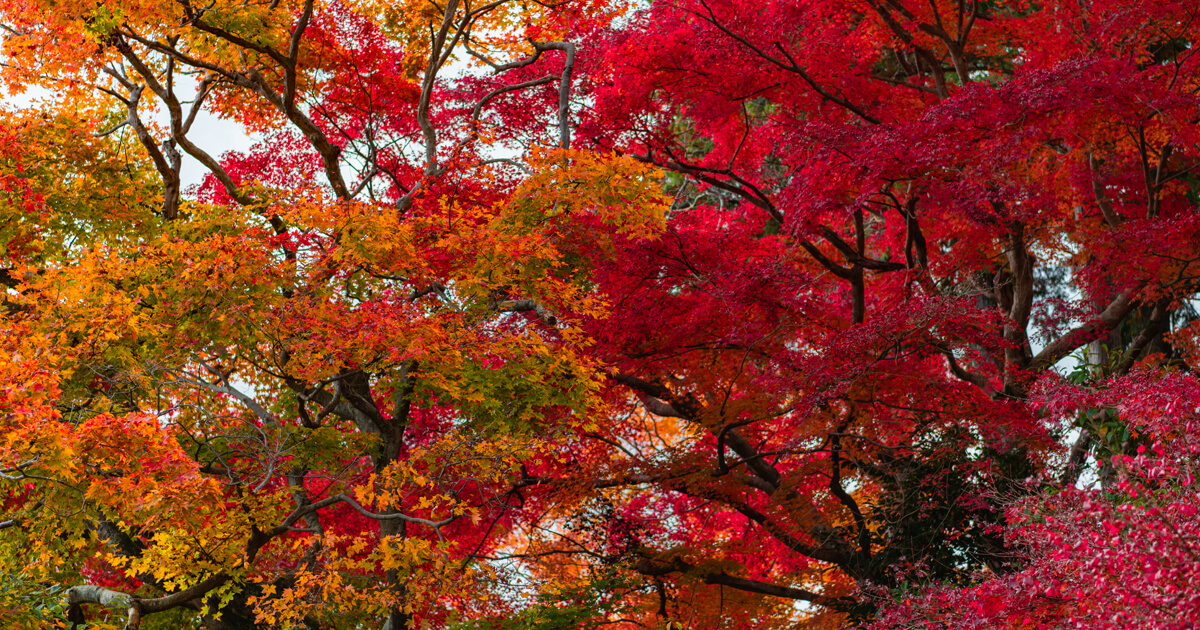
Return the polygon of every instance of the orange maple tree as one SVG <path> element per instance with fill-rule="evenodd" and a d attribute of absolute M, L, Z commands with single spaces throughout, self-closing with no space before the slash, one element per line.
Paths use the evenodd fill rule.
<path fill-rule="evenodd" d="M 321 3 L 311 1 L 193 5 L 185 1 L 126 4 L 4 2 L 6 81 L 10 90 L 39 89 L 35 104 L 4 115 L 2 146 L 6 197 L 0 213 L 4 294 L 2 422 L 4 617 L 17 624 L 104 627 L 402 627 L 448 619 L 455 601 L 485 598 L 495 576 L 472 558 L 493 548 L 507 530 L 498 522 L 525 461 L 553 460 L 556 436 L 593 425 L 601 407 L 599 376 L 578 321 L 602 315 L 607 305 L 592 290 L 589 259 L 611 250 L 613 239 L 652 233 L 666 209 L 657 169 L 624 156 L 570 150 L 573 45 L 556 39 L 582 10 L 594 19 L 623 10 L 600 3 L 546 8 L 520 5 Z M 499 138 L 491 107 L 501 96 L 546 85 L 546 129 L 522 139 Z M 262 139 L 248 154 L 228 154 L 197 130 L 199 117 L 233 118 Z M 445 67 L 471 53 L 498 67 L 496 86 L 463 93 Z M 550 79 L 507 84 L 503 68 L 528 65 L 549 53 L 558 57 Z M 189 189 L 182 173 L 185 158 L 203 165 L 208 177 Z"/>

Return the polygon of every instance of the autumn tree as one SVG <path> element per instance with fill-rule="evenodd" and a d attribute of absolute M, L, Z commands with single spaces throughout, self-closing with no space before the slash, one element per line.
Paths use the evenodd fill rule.
<path fill-rule="evenodd" d="M 578 472 L 531 468 L 528 481 L 562 502 L 581 489 L 590 496 L 578 513 L 558 518 L 552 536 L 530 531 L 529 559 L 564 553 L 581 566 L 621 565 L 644 580 L 641 622 L 717 628 L 834 627 L 862 623 L 926 584 L 952 589 L 1036 567 L 1060 576 L 1094 560 L 1113 572 L 1068 599 L 1052 599 L 1061 621 L 1085 606 L 1093 622 L 1120 604 L 1104 600 L 1103 584 L 1121 584 L 1121 561 L 1166 553 L 1139 606 L 1169 620 L 1177 600 L 1195 597 L 1184 558 L 1195 551 L 1186 474 L 1159 474 L 1125 499 L 1095 489 L 1056 498 L 1057 488 L 1096 482 L 1112 492 L 1133 482 L 1123 462 L 1157 443 L 1167 450 L 1189 421 L 1151 422 L 1152 401 L 1191 391 L 1198 248 L 1198 111 L 1197 5 L 1193 2 L 771 1 L 688 0 L 652 3 L 605 32 L 583 38 L 577 63 L 589 106 L 581 111 L 575 146 L 623 153 L 664 169 L 673 202 L 665 233 L 655 240 L 622 243 L 621 255 L 598 266 L 598 285 L 615 305 L 611 316 L 591 322 L 595 356 L 609 368 L 607 395 L 616 412 L 571 448 Z M 959 604 L 971 596 L 960 592 L 943 601 L 947 628 L 971 620 L 1025 627 L 1034 615 L 974 616 Z M 1166 493 L 1129 528 L 1117 518 L 1139 492 Z M 1115 526 L 1134 548 L 1102 557 L 1093 543 Z M 1174 546 L 1147 534 L 1159 517 L 1179 530 Z M 917 607 L 905 623 L 940 623 Z M 1190 414 L 1191 394 L 1170 414 Z M 1095 391 L 1108 391 L 1102 403 L 1083 403 Z M 1137 600 L 1134 584 L 1119 600 Z"/>
<path fill-rule="evenodd" d="M 508 533 L 516 481 L 527 463 L 555 459 L 558 438 L 593 426 L 603 406 L 600 376 L 580 322 L 604 315 L 588 261 L 613 250 L 612 241 L 656 231 L 666 203 L 655 167 L 618 154 L 571 151 L 575 45 L 565 38 L 572 25 L 625 12 L 602 2 L 557 5 L 295 2 L 65 4 L 17 1 L 0 3 L 8 90 L 32 90 L 33 104 L 4 113 L 0 263 L 4 288 L 0 465 L 3 487 L 0 617 L 30 627 L 396 628 L 443 624 L 486 599 L 497 576 L 478 559 Z M 196 130 L 203 115 L 233 119 L 262 139 L 252 151 L 232 154 Z M 496 125 L 519 96 L 529 133 L 516 137 Z M 205 181 L 189 188 L 181 172 L 185 158 L 207 169 Z M 467 79 L 446 68 L 472 56 L 480 60 Z"/>

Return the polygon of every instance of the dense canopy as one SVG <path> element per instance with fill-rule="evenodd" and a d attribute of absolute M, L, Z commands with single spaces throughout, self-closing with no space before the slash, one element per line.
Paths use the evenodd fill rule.
<path fill-rule="evenodd" d="M 643 0 L 397 0 L 121 0 L 0 0 L 6 104 L 0 122 L 0 620 L 21 628 L 385 629 L 1190 628 L 1200 619 L 1200 379 L 1200 56 L 1200 6 L 1193 0 Z M 242 126 L 254 145 L 240 152 L 210 129 L 219 118 Z"/>

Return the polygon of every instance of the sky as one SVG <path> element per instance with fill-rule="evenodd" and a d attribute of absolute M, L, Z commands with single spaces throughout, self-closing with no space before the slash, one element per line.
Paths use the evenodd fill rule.
<path fill-rule="evenodd" d="M 245 131 L 240 124 L 233 121 L 221 119 L 207 112 L 202 112 L 197 118 L 187 137 L 198 146 L 219 160 L 221 155 L 228 151 L 246 152 L 255 142 L 256 138 Z M 208 171 L 195 159 L 184 152 L 180 175 L 185 192 L 191 185 L 201 182 Z"/>

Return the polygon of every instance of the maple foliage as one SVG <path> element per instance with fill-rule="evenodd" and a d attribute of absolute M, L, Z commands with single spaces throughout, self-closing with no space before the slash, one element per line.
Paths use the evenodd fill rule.
<path fill-rule="evenodd" d="M 349 627 L 447 622 L 457 601 L 486 597 L 491 570 L 475 560 L 504 537 L 515 477 L 525 462 L 552 459 L 555 437 L 593 423 L 602 384 L 578 322 L 606 308 L 591 288 L 590 259 L 612 251 L 611 241 L 658 230 L 665 206 L 657 169 L 618 154 L 571 151 L 568 124 L 551 110 L 545 132 L 508 146 L 496 160 L 488 106 L 494 85 L 461 92 L 442 67 L 466 48 L 507 61 L 549 50 L 572 56 L 573 46 L 552 39 L 576 11 L 507 7 L 290 3 L 210 5 L 152 2 L 117 6 L 15 2 L 2 5 L 9 89 L 41 88 L 54 96 L 4 119 L 4 169 L 5 401 L 3 611 L 25 626 L 93 624 L 99 627 Z M 245 154 L 212 154 L 192 128 L 199 114 L 228 117 L 261 134 L 260 144 Z M 185 191 L 183 154 L 208 169 L 206 180 Z M 554 96 L 570 96 L 570 70 L 559 61 Z M 614 10 L 594 2 L 589 16 Z"/>
<path fill-rule="evenodd" d="M 0 0 L 7 89 L 48 95 L 0 114 L 0 384 L 0 613 L 22 627 L 429 628 L 1122 627 L 1185 627 L 1164 610 L 1195 615 L 1195 426 L 1200 331 L 1194 307 L 1200 250 L 1198 10 L 1194 2 L 1057 2 L 730 0 L 445 3 L 293 0 L 251 2 Z M 232 120 L 256 135 L 250 150 L 231 153 L 199 130 L 210 115 Z M 207 173 L 196 185 L 183 177 L 185 157 Z"/>
<path fill-rule="evenodd" d="M 1001 575 L 981 575 L 975 584 L 960 588 L 943 585 L 907 595 L 889 606 L 873 628 L 978 627 L 1182 628 L 1196 618 L 1200 595 L 1195 591 L 1197 510 L 1195 457 L 1200 448 L 1195 442 L 1196 380 L 1141 372 L 1109 383 L 1100 395 L 1081 393 L 1073 404 L 1117 409 L 1132 429 L 1149 438 L 1130 455 L 1118 454 L 1108 459 L 1114 478 L 1107 491 L 1072 488 L 1032 496 L 1010 507 L 1012 547 L 1020 553 L 1021 570 Z"/>
<path fill-rule="evenodd" d="M 1093 569 L 1096 581 L 1040 623 L 1099 624 L 1115 598 L 1163 597 L 1141 605 L 1165 611 L 1192 596 L 1184 560 L 1192 549 L 1154 534 L 1153 518 L 1101 492 L 1118 490 L 1118 464 L 1158 439 L 1167 450 L 1178 430 L 1167 424 L 1144 427 L 1129 405 L 1169 391 L 1166 374 L 1191 375 L 1196 267 L 1197 68 L 1194 3 L 1135 3 L 809 2 L 701 2 L 655 3 L 581 50 L 579 63 L 592 106 L 582 112 L 575 145 L 621 151 L 663 168 L 675 199 L 664 237 L 626 244 L 623 257 L 600 267 L 600 287 L 621 306 L 591 325 L 598 353 L 611 367 L 609 396 L 621 413 L 575 451 L 582 470 L 570 483 L 602 491 L 604 526 L 591 532 L 593 553 L 627 565 L 656 585 L 642 594 L 646 612 L 697 627 L 835 627 L 866 622 L 916 590 L 937 587 L 947 627 L 966 622 L 1025 628 L 1032 616 L 993 602 L 997 615 L 972 617 L 963 606 L 982 575 L 1021 576 L 1026 564 L 1070 575 L 1064 547 Z M 1170 473 L 1151 482 L 1163 492 L 1160 508 L 1186 533 L 1188 490 L 1174 487 L 1188 477 Z M 1162 580 L 1138 592 L 1117 587 L 1138 558 L 1164 553 Z M 1087 392 L 1054 386 L 1070 364 L 1113 398 L 1092 408 L 1071 406 Z M 1107 557 L 1101 546 L 1066 547 L 1127 519 L 1131 548 Z M 1084 519 L 1070 537 L 1039 519 Z M 1113 386 L 1141 364 L 1146 388 Z M 1114 626 L 1153 620 L 1131 609 L 1110 619 Z M 938 624 L 927 606 L 896 623 Z M 1096 480 L 1104 489 L 1062 492 L 1082 480 Z M 564 553 L 577 543 L 542 539 L 540 545 Z M 995 588 L 1020 589 L 1023 582 L 1000 577 Z"/>

